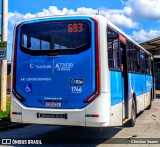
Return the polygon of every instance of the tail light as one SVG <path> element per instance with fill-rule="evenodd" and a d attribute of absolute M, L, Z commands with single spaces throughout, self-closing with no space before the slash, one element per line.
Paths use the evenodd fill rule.
<path fill-rule="evenodd" d="M 17 36 L 18 32 L 18 29 L 20 25 L 20 24 L 17 26 L 16 26 L 14 43 L 13 56 L 13 69 L 12 67 L 13 70 L 12 75 L 13 73 L 12 80 L 12 90 L 14 94 L 15 96 L 16 94 L 16 96 L 21 102 L 24 101 L 25 101 L 25 99 L 18 95 L 16 91 L 16 60 L 17 56 L 16 58 L 17 54 L 17 50 L 18 44 L 17 46 L 18 42 L 18 34 Z"/>
<path fill-rule="evenodd" d="M 95 25 L 95 40 L 96 54 L 96 89 L 95 93 L 88 98 L 83 101 L 86 103 L 90 103 L 92 101 L 99 95 L 100 91 L 100 67 L 99 54 L 100 56 L 99 44 L 98 29 L 98 24 L 97 20 L 93 18 L 92 20 L 94 21 Z"/>

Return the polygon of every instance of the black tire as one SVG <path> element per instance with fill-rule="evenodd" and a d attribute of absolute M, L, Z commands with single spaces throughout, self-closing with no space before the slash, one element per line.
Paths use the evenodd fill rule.
<path fill-rule="evenodd" d="M 131 116 L 131 118 L 128 124 L 129 127 L 133 127 L 135 125 L 136 121 L 136 107 L 135 100 L 133 100 L 132 103 Z"/>
<path fill-rule="evenodd" d="M 150 98 L 150 104 L 146 109 L 146 110 L 150 110 L 152 106 L 152 91 L 151 89 Z"/>

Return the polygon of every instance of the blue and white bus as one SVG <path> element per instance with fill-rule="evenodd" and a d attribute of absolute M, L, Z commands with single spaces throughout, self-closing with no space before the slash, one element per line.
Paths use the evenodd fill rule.
<path fill-rule="evenodd" d="M 104 17 L 99 15 L 91 16 L 74 16 L 58 16 L 28 20 L 18 23 L 15 27 L 13 50 L 12 77 L 11 108 L 11 121 L 21 123 L 45 124 L 58 125 L 83 126 L 101 127 L 112 126 L 122 126 L 127 120 L 132 127 L 136 121 L 136 115 L 147 108 L 151 108 L 152 94 L 152 82 L 150 53 L 148 52 L 119 29 Z"/>

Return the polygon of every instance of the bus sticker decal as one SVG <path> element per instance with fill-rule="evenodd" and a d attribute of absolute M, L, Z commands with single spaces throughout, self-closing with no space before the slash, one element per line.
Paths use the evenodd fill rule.
<path fill-rule="evenodd" d="M 44 100 L 50 100 L 61 101 L 62 99 L 62 97 L 44 97 Z"/>
<path fill-rule="evenodd" d="M 73 67 L 74 66 L 73 63 L 56 63 L 55 65 L 55 69 L 58 71 L 70 71 Z"/>
<path fill-rule="evenodd" d="M 32 69 L 34 68 L 34 64 L 30 64 L 29 66 L 31 70 Z"/>
<path fill-rule="evenodd" d="M 19 81 L 25 81 L 38 82 L 49 82 L 53 79 L 49 78 L 43 78 L 37 77 L 27 78 L 29 77 L 25 78 L 23 77 L 19 79 L 21 80 Z"/>
<path fill-rule="evenodd" d="M 73 86 L 75 87 L 71 87 L 72 93 L 82 93 L 82 87 L 81 87 Z"/>
<path fill-rule="evenodd" d="M 25 84 L 25 90 L 28 94 L 28 92 L 32 92 L 32 85 L 30 84 Z"/>
<path fill-rule="evenodd" d="M 83 86 L 84 82 L 84 80 L 83 79 L 79 79 L 71 78 L 70 81 L 70 86 Z"/>
<path fill-rule="evenodd" d="M 51 65 L 46 64 L 48 65 L 44 64 L 46 65 L 37 65 L 39 64 L 35 65 L 31 63 L 30 66 L 29 64 L 30 69 L 35 69 L 33 68 L 38 69 L 51 69 L 52 68 Z"/>

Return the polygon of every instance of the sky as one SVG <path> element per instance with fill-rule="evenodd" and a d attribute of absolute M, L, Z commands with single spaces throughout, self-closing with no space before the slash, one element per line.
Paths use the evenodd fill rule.
<path fill-rule="evenodd" d="M 15 25 L 18 21 L 27 19 L 31 18 L 49 16 L 57 15 L 80 14 L 96 14 L 99 10 L 99 14 L 104 16 L 116 25 L 127 34 L 139 43 L 155 38 L 160 36 L 160 0 L 73 0 L 23 0 L 8 0 L 8 38 L 7 59 L 11 61 L 12 45 L 13 33 L 13 29 Z M 0 9 L 2 8 L 0 3 Z M 1 17 L 0 22 L 1 24 Z M 0 12 L 1 15 L 1 9 Z"/>

